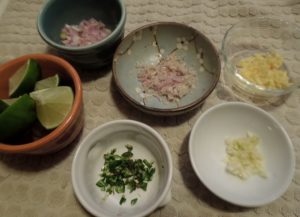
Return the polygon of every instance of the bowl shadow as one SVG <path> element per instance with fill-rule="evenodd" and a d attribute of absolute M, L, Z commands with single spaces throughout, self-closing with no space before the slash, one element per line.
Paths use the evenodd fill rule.
<path fill-rule="evenodd" d="M 83 83 L 84 83 L 96 80 L 104 77 L 111 72 L 111 65 L 107 65 L 96 69 L 87 69 L 81 68 L 77 66 L 73 66 L 77 71 L 79 75 L 82 82 Z"/>
<path fill-rule="evenodd" d="M 221 82 L 217 85 L 216 89 L 216 93 L 219 99 L 227 101 L 239 101 L 252 104 L 268 111 L 271 111 L 277 107 L 278 107 L 284 104 L 286 100 L 290 97 L 291 94 L 289 94 L 277 97 L 268 97 L 270 98 L 263 97 L 259 97 L 249 94 L 244 91 L 235 88 L 231 88 Z"/>
<path fill-rule="evenodd" d="M 48 46 L 47 47 L 46 49 L 47 53 L 57 56 L 58 56 L 64 59 L 74 67 L 78 73 L 80 77 L 82 82 L 86 82 L 94 80 L 99 78 L 104 77 L 110 72 L 112 67 L 111 64 L 108 64 L 100 67 L 94 68 L 89 68 L 79 65 L 77 65 L 73 63 L 66 59 L 55 50 L 52 48 Z"/>
<path fill-rule="evenodd" d="M 82 129 L 79 134 L 77 136 L 74 141 L 73 141 L 67 146 L 60 150 L 53 153 L 37 155 L 31 154 L 9 154 L 1 153 L 0 156 L 0 162 L 5 164 L 10 167 L 18 171 L 36 172 L 48 169 L 55 166 L 56 165 L 71 155 L 78 143 L 81 137 L 82 133 Z"/>
<path fill-rule="evenodd" d="M 195 116 L 197 113 L 201 108 L 203 104 L 192 110 L 182 114 L 174 115 L 170 116 L 156 115 L 144 112 L 138 109 L 125 99 L 123 97 L 119 92 L 113 78 L 111 80 L 110 91 L 112 99 L 116 102 L 116 106 L 119 110 L 120 114 L 121 113 L 129 119 L 140 121 L 153 127 L 176 126 L 186 122 Z"/>
<path fill-rule="evenodd" d="M 232 204 L 223 200 L 212 193 L 199 179 L 193 169 L 191 164 L 190 159 L 187 160 L 183 158 L 179 158 L 179 167 L 184 169 L 179 170 L 182 174 L 183 181 L 186 187 L 187 188 L 193 193 L 194 197 L 203 202 L 209 206 L 217 210 L 230 213 L 237 213 L 250 211 L 248 210 L 252 208 L 247 208 Z M 190 132 L 184 139 L 181 146 L 180 153 L 187 153 L 188 156 L 188 146 L 190 134 Z M 186 176 L 185 173 L 189 173 Z"/>

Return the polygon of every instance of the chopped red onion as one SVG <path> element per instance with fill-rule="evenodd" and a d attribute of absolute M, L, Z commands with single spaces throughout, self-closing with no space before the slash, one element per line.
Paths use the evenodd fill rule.
<path fill-rule="evenodd" d="M 93 18 L 90 19 L 81 21 L 79 25 L 70 25 L 66 24 L 62 30 L 61 35 L 62 43 L 65 45 L 72 47 L 77 47 L 91 45 L 97 42 L 101 41 L 108 36 L 111 32 L 112 31 L 107 28 L 106 28 L 105 24 Z"/>

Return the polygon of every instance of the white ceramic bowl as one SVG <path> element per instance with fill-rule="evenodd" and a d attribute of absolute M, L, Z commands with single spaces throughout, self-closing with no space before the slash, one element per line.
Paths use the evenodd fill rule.
<path fill-rule="evenodd" d="M 170 199 L 170 188 L 173 168 L 170 151 L 167 144 L 159 134 L 152 128 L 142 123 L 130 120 L 118 120 L 107 123 L 96 128 L 83 140 L 76 151 L 72 166 L 72 182 L 75 193 L 79 201 L 87 211 L 95 216 L 104 217 L 113 217 L 117 216 L 124 217 L 132 217 L 145 216 L 151 213 L 157 208 L 166 204 Z M 104 164 L 104 154 L 110 152 L 113 148 L 117 148 L 117 153 L 122 153 L 127 149 L 123 146 L 127 144 L 133 145 L 134 158 L 141 158 L 149 161 L 153 161 L 156 171 L 152 180 L 148 185 L 147 191 L 135 191 L 131 193 L 125 193 L 128 202 L 133 198 L 137 197 L 138 201 L 134 206 L 127 202 L 119 206 L 121 194 L 114 194 L 110 195 L 104 200 L 106 193 L 102 191 L 96 186 L 96 182 L 100 179 L 99 175 Z"/>
<path fill-rule="evenodd" d="M 193 127 L 189 139 L 189 153 L 192 165 L 198 177 L 208 189 L 221 198 L 231 203 L 242 206 L 249 207 L 260 206 L 272 202 L 283 194 L 287 189 L 293 177 L 295 164 L 295 160 L 293 146 L 288 135 L 282 126 L 269 114 L 260 108 L 240 102 L 234 102 L 217 105 L 213 107 L 202 114 Z M 252 176 L 244 180 L 232 175 L 225 171 L 226 147 L 224 140 L 227 138 L 235 138 L 243 136 L 248 132 L 251 132 L 257 135 L 261 140 L 260 151 L 263 157 L 268 177 L 264 179 L 258 176 Z"/>

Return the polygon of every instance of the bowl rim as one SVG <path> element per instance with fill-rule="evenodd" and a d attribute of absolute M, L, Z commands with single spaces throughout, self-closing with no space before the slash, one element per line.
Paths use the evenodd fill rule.
<path fill-rule="evenodd" d="M 119 124 L 126 125 L 135 126 L 141 128 L 145 130 L 157 139 L 158 139 L 159 143 L 164 150 L 164 154 L 166 158 L 169 170 L 167 172 L 167 176 L 166 185 L 161 194 L 155 202 L 141 213 L 136 214 L 131 216 L 132 217 L 146 216 L 152 212 L 160 206 L 163 202 L 166 197 L 171 189 L 172 178 L 173 174 L 173 167 L 171 153 L 168 145 L 161 135 L 154 129 L 148 125 L 134 120 L 121 119 L 119 120 L 114 120 L 103 124 L 98 126 L 88 133 L 87 135 L 81 142 L 78 146 L 73 158 L 71 171 L 72 185 L 74 191 L 77 198 L 86 210 L 92 214 L 96 216 L 101 216 L 101 213 L 99 213 L 90 206 L 85 200 L 81 193 L 81 182 L 77 180 L 78 168 L 78 161 L 84 157 L 82 149 L 86 149 L 87 153 L 89 151 L 91 146 L 95 143 L 98 131 L 100 131 L 105 128 L 114 128 L 115 125 L 121 125 Z"/>
<path fill-rule="evenodd" d="M 204 184 L 204 186 L 208 189 L 214 194 L 225 201 L 229 202 L 236 205 L 250 208 L 254 207 L 261 206 L 268 204 L 274 201 L 284 194 L 287 189 L 292 181 L 295 171 L 296 159 L 294 151 L 294 147 L 292 142 L 288 134 L 284 128 L 277 119 L 267 112 L 261 108 L 254 105 L 243 102 L 223 102 L 212 107 L 202 113 L 200 117 L 199 116 L 192 128 L 189 138 L 188 145 L 188 150 L 191 163 L 192 167 L 200 181 Z M 201 174 L 198 170 L 195 161 L 195 157 L 192 151 L 192 149 L 195 143 L 194 139 L 195 137 L 197 127 L 207 115 L 214 111 L 229 106 L 237 106 L 242 107 L 253 110 L 260 113 L 265 116 L 271 120 L 277 125 L 279 130 L 283 132 L 287 141 L 287 147 L 291 155 L 291 160 L 290 158 L 291 166 L 291 170 L 289 175 L 286 179 L 280 190 L 281 191 L 276 192 L 276 195 L 266 200 L 254 203 L 250 203 L 233 200 L 224 196 L 220 194 L 206 182 L 204 182 Z"/>
<path fill-rule="evenodd" d="M 232 29 L 233 29 L 237 26 L 253 21 L 261 21 L 265 20 L 269 21 L 280 22 L 280 24 L 291 25 L 300 31 L 300 27 L 297 23 L 282 19 L 283 18 L 271 17 L 264 16 L 260 16 L 258 17 L 246 18 L 235 23 L 228 28 L 225 33 L 223 37 L 221 45 L 220 54 L 222 57 L 224 64 L 224 68 L 228 67 L 228 58 L 226 54 L 225 53 L 226 42 Z M 295 83 L 285 88 L 281 89 L 277 89 L 265 88 L 260 86 L 245 79 L 238 75 L 237 79 L 244 84 L 248 86 L 247 88 L 251 88 L 256 91 L 258 92 L 253 94 L 255 95 L 257 94 L 260 96 L 281 96 L 289 93 L 296 88 L 300 84 Z M 225 73 L 223 73 L 223 78 L 225 75 Z M 247 92 L 249 92 L 248 89 Z"/>
<path fill-rule="evenodd" d="M 44 30 L 42 23 L 43 18 L 42 18 L 46 11 L 56 0 L 47 0 L 49 1 L 45 2 L 38 16 L 37 17 L 37 22 L 36 24 L 38 32 L 43 40 L 49 45 L 59 50 L 62 50 L 66 52 L 78 52 L 94 50 L 94 49 L 99 47 L 100 46 L 105 46 L 107 42 L 108 42 L 121 32 L 122 32 L 126 22 L 126 8 L 124 3 L 123 0 L 116 0 L 118 3 L 120 7 L 121 11 L 121 16 L 116 27 L 113 30 L 107 37 L 100 41 L 92 44 L 91 45 L 76 47 L 71 47 L 61 44 L 57 43 L 54 41 L 49 37 L 47 35 Z"/>
<path fill-rule="evenodd" d="M 36 59 L 37 61 L 45 59 L 59 65 L 64 68 L 68 75 L 72 80 L 74 84 L 74 98 L 73 105 L 71 110 L 67 116 L 61 124 L 47 135 L 39 139 L 29 143 L 22 144 L 16 145 L 12 145 L 5 143 L 0 143 L 0 151 L 12 153 L 17 153 L 28 152 L 37 150 L 45 145 L 50 142 L 61 136 L 67 128 L 69 128 L 73 121 L 73 117 L 75 116 L 77 112 L 81 110 L 82 98 L 82 86 L 80 78 L 77 72 L 73 66 L 63 59 L 59 57 L 49 54 L 41 54 L 38 53 L 34 54 L 28 54 L 14 59 L 7 62 L 0 66 L 0 74 L 1 71 L 11 67 L 12 65 L 24 62 L 29 58 Z"/>
<path fill-rule="evenodd" d="M 206 98 L 211 94 L 217 85 L 219 81 L 221 74 L 221 61 L 220 56 L 215 46 L 210 39 L 198 30 L 188 25 L 182 23 L 174 22 L 156 22 L 144 25 L 132 31 L 122 39 L 121 43 L 120 43 L 115 51 L 113 58 L 112 71 L 113 75 L 113 79 L 117 87 L 120 92 L 125 98 L 128 101 L 134 106 L 139 109 L 147 113 L 158 115 L 176 115 L 184 113 L 194 109 L 203 103 Z M 122 87 L 121 83 L 120 83 L 117 75 L 116 62 L 115 61 L 123 43 L 127 40 L 133 37 L 135 33 L 148 28 L 156 26 L 168 26 L 171 25 L 180 27 L 187 28 L 194 32 L 210 44 L 214 53 L 216 54 L 217 61 L 217 65 L 216 72 L 214 75 L 215 78 L 212 85 L 210 87 L 201 97 L 194 101 L 184 106 L 173 108 L 162 109 L 160 108 L 154 108 L 142 105 L 128 94 Z"/>

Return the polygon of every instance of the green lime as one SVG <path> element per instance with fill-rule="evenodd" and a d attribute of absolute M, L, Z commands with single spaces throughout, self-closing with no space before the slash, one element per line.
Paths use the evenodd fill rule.
<path fill-rule="evenodd" d="M 17 137 L 28 129 L 36 120 L 35 103 L 33 99 L 26 94 L 17 99 L 14 103 L 8 106 L 0 115 L 0 141 L 5 141 L 3 140 L 9 139 L 13 137 Z"/>
<path fill-rule="evenodd" d="M 38 64 L 36 60 L 32 59 L 28 59 L 25 64 L 20 67 L 12 76 L 9 80 L 9 96 L 12 97 L 17 97 L 23 94 L 28 93 L 34 89 L 35 84 L 37 81 L 40 75 L 40 69 Z"/>
<path fill-rule="evenodd" d="M 10 99 L 0 99 L 0 113 L 3 111 L 12 104 L 18 100 L 18 98 L 12 98 Z"/>
<path fill-rule="evenodd" d="M 35 100 L 36 104 L 37 117 L 42 126 L 47 129 L 51 129 L 55 128 L 61 124 L 64 120 L 71 110 L 73 104 L 74 96 L 72 89 L 68 86 L 59 86 L 57 87 L 49 88 L 35 91 L 29 94 Z"/>
<path fill-rule="evenodd" d="M 54 76 L 48 77 L 39 81 L 38 80 L 35 84 L 35 86 L 34 90 L 40 90 L 53 87 L 57 87 L 59 84 L 60 80 L 58 75 L 56 73 Z"/>
<path fill-rule="evenodd" d="M 6 102 L 1 99 L 0 102 L 0 114 L 2 112 L 9 106 Z"/>
<path fill-rule="evenodd" d="M 11 105 L 17 101 L 20 97 L 18 97 L 16 98 L 2 99 L 2 101 L 8 105 Z"/>

